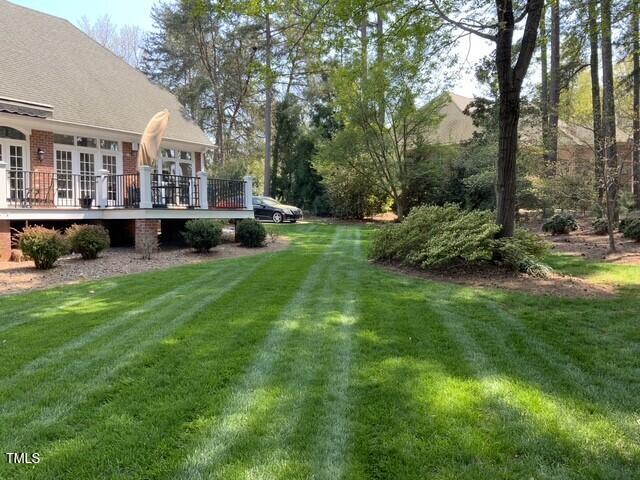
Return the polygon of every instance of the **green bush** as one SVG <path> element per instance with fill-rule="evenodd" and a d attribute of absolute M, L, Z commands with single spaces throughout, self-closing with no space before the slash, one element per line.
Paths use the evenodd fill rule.
<path fill-rule="evenodd" d="M 577 223 L 574 217 L 570 214 L 555 214 L 544 222 L 542 227 L 544 232 L 548 232 L 554 235 L 567 234 L 578 229 Z"/>
<path fill-rule="evenodd" d="M 71 251 L 80 254 L 84 260 L 96 259 L 99 253 L 110 246 L 110 237 L 107 229 L 100 225 L 83 224 L 83 225 L 75 224 L 65 230 L 65 237 Z"/>
<path fill-rule="evenodd" d="M 185 231 L 181 233 L 187 244 L 198 252 L 202 253 L 206 253 L 212 248 L 220 244 L 222 240 L 222 228 L 219 222 L 206 219 L 193 219 L 185 222 Z"/>
<path fill-rule="evenodd" d="M 50 229 L 40 226 L 34 226 L 32 227 L 26 227 L 18 234 L 18 248 L 26 255 L 34 261 L 36 268 L 41 269 L 49 269 L 53 267 L 55 263 L 59 258 L 67 253 L 67 244 L 64 238 L 60 232 L 54 229 Z"/>
<path fill-rule="evenodd" d="M 608 232 L 608 223 L 606 219 L 604 218 L 596 218 L 592 223 L 593 230 L 596 235 L 606 235 Z"/>
<path fill-rule="evenodd" d="M 513 237 L 495 240 L 495 258 L 498 258 L 501 264 L 514 270 L 522 272 L 535 277 L 547 277 L 552 270 L 539 260 L 549 252 L 550 247 L 549 243 L 537 235 L 522 229 L 517 229 Z"/>
<path fill-rule="evenodd" d="M 442 207 L 434 206 L 425 206 L 414 208 L 402 223 L 385 227 L 374 233 L 369 252 L 370 258 L 383 261 L 398 261 L 404 264 L 425 268 L 450 264 L 457 262 L 490 261 L 493 255 L 493 239 L 500 229 L 493 219 L 493 213 L 489 211 L 463 211 L 455 204 L 448 204 Z"/>
<path fill-rule="evenodd" d="M 237 237 L 241 245 L 246 247 L 253 248 L 262 246 L 266 237 L 266 231 L 263 225 L 254 219 L 244 219 L 237 224 Z"/>
<path fill-rule="evenodd" d="M 640 241 L 640 219 L 632 219 L 626 223 L 623 233 L 624 237 L 627 238 L 632 239 L 636 241 Z"/>

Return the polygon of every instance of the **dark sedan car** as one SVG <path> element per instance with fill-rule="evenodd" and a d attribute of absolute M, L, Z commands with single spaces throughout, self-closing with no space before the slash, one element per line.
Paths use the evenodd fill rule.
<path fill-rule="evenodd" d="M 262 196 L 254 196 L 253 199 L 254 215 L 256 219 L 263 220 L 270 220 L 276 223 L 281 223 L 287 221 L 294 223 L 303 217 L 302 210 L 296 207 L 282 204 L 270 197 Z"/>

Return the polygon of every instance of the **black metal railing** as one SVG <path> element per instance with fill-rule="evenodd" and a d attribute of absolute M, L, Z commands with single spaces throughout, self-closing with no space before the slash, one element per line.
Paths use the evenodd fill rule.
<path fill-rule="evenodd" d="M 110 175 L 106 177 L 107 187 L 107 203 L 109 207 L 120 208 L 138 208 L 140 204 L 140 188 L 139 175 L 137 174 L 122 174 Z"/>
<path fill-rule="evenodd" d="M 152 175 L 151 188 L 151 199 L 153 208 L 181 207 L 186 208 L 196 208 L 200 206 L 200 196 L 199 181 L 198 177 L 193 177 L 165 174 L 156 174 Z"/>
<path fill-rule="evenodd" d="M 212 178 L 208 180 L 208 205 L 210 209 L 241 209 L 245 207 L 245 182 L 242 180 L 232 180 Z"/>
<path fill-rule="evenodd" d="M 7 205 L 17 208 L 89 207 L 95 205 L 96 193 L 96 177 L 92 175 L 84 175 L 68 173 L 36 172 L 11 170 L 7 174 Z"/>

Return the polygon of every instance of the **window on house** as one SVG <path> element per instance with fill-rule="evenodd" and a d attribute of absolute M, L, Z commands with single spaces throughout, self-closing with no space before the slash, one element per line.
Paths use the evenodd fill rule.
<path fill-rule="evenodd" d="M 58 134 L 54 134 L 53 140 L 54 139 L 54 144 L 69 145 L 73 146 L 74 144 L 74 136 L 70 135 Z"/>
<path fill-rule="evenodd" d="M 82 197 L 94 197 L 95 177 L 95 157 L 93 153 L 80 152 L 80 192 Z"/>
<path fill-rule="evenodd" d="M 57 186 L 58 198 L 65 199 L 70 199 L 73 197 L 72 172 L 72 151 L 56 150 L 56 160 Z"/>
<path fill-rule="evenodd" d="M 191 161 L 192 157 L 192 156 L 191 152 L 181 151 L 180 154 L 180 159 L 183 160 Z"/>
<path fill-rule="evenodd" d="M 24 198 L 24 191 L 25 185 L 24 180 L 24 165 L 23 146 L 10 145 L 9 152 L 9 176 L 10 198 L 15 201 Z"/>
<path fill-rule="evenodd" d="M 116 200 L 116 178 L 111 175 L 116 175 L 117 171 L 117 160 L 115 155 L 103 155 L 102 158 L 103 169 L 107 170 L 111 176 L 108 177 L 107 188 L 108 200 Z"/>
<path fill-rule="evenodd" d="M 18 130 L 14 128 L 6 126 L 0 126 L 0 138 L 6 138 L 16 140 L 26 140 L 26 136 Z"/>
<path fill-rule="evenodd" d="M 176 157 L 176 153 L 175 150 L 171 149 L 162 149 L 162 157 L 167 158 L 174 158 Z"/>
<path fill-rule="evenodd" d="M 117 152 L 119 149 L 119 145 L 117 141 L 114 141 L 101 139 L 100 142 L 100 149 L 103 150 L 109 150 Z"/>
<path fill-rule="evenodd" d="M 77 146 L 82 147 L 93 148 L 97 148 L 97 141 L 95 138 L 85 137 L 76 137 L 76 142 Z"/>

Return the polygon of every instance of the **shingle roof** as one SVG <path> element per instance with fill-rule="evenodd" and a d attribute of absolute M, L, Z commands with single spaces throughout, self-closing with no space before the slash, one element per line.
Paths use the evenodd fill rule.
<path fill-rule="evenodd" d="M 164 107 L 170 111 L 171 117 L 165 138 L 209 146 L 211 142 L 202 130 L 187 117 L 178 101 L 171 93 L 149 81 L 144 74 L 135 69 L 93 40 L 66 20 L 13 4 L 5 0 L 0 1 L 0 96 L 53 106 L 53 112 L 50 119 L 60 121 L 141 134 L 150 118 Z"/>

